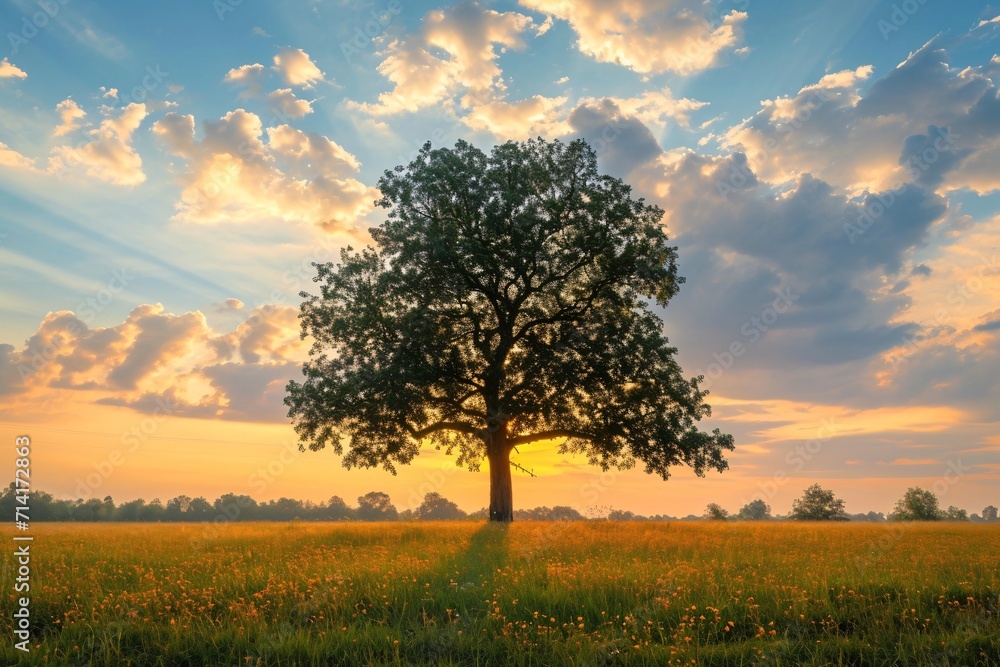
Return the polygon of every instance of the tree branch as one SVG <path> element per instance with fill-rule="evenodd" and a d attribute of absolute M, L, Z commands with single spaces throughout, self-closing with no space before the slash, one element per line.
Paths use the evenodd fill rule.
<path fill-rule="evenodd" d="M 475 435 L 481 430 L 472 425 L 464 422 L 442 421 L 418 430 L 407 425 L 407 429 L 413 438 L 417 439 L 421 439 L 436 432 L 444 430 L 451 430 Z"/>
<path fill-rule="evenodd" d="M 607 277 L 593 284 L 589 294 L 583 299 L 561 307 L 555 314 L 530 321 L 524 324 L 514 337 L 513 341 L 514 345 L 521 340 L 533 329 L 538 326 L 555 324 L 561 322 L 577 322 L 583 318 L 593 306 L 595 300 L 603 289 L 614 282 L 613 278 Z"/>
<path fill-rule="evenodd" d="M 508 441 L 509 446 L 515 446 L 529 443 L 541 440 L 546 440 L 560 438 L 577 438 L 591 440 L 595 439 L 593 435 L 585 432 L 566 429 L 553 429 L 542 431 L 532 434 L 517 436 Z"/>

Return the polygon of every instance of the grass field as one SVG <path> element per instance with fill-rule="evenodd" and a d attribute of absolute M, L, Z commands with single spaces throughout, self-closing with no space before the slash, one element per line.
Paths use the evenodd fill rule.
<path fill-rule="evenodd" d="M 424 664 L 515 665 L 822 665 L 1000 665 L 1000 526 L 960 524 L 907 524 L 519 523 L 507 528 L 468 522 L 426 524 L 234 524 L 219 526 L 158 524 L 35 524 L 31 566 L 32 651 L 27 656 L 13 649 L 11 638 L 0 643 L 1 664 L 100 665 L 389 665 Z M 12 637 L 14 557 L 5 558 L 2 580 L 4 633 Z"/>

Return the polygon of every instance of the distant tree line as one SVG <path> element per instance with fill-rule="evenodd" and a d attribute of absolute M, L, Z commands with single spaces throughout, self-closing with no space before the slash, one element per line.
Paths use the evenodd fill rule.
<path fill-rule="evenodd" d="M 51 494 L 41 491 L 32 491 L 29 498 L 29 516 L 32 521 L 127 522 L 195 522 L 220 520 L 259 521 L 288 521 L 293 520 L 334 521 L 451 520 L 470 518 L 468 514 L 438 493 L 428 493 L 416 509 L 399 512 L 385 492 L 370 492 L 358 498 L 358 506 L 352 507 L 340 496 L 333 496 L 327 501 L 319 503 L 288 498 L 259 502 L 249 496 L 230 493 L 221 496 L 212 503 L 203 497 L 177 496 L 164 503 L 158 497 L 148 502 L 141 498 L 116 504 L 111 497 L 69 500 L 56 498 Z M 14 516 L 14 509 L 17 502 L 12 484 L 0 496 L 0 516 Z"/>
<path fill-rule="evenodd" d="M 938 497 L 931 491 L 916 487 L 909 488 L 890 514 L 871 511 L 866 514 L 850 514 L 846 512 L 844 500 L 835 497 L 834 491 L 822 488 L 820 484 L 813 484 L 805 490 L 800 498 L 794 500 L 791 512 L 785 516 L 780 515 L 772 516 L 770 506 L 762 499 L 756 499 L 742 507 L 738 514 L 733 515 L 716 503 L 710 503 L 701 518 L 714 521 L 737 520 L 757 521 L 768 520 L 883 522 L 888 521 L 958 521 L 989 522 L 998 521 L 998 507 L 991 505 L 986 506 L 981 514 L 968 515 L 967 511 L 952 505 L 942 511 Z"/>
<path fill-rule="evenodd" d="M 375 491 L 359 496 L 356 508 L 337 495 L 324 502 L 302 501 L 289 498 L 258 502 L 249 496 L 228 493 L 211 502 L 203 497 L 178 496 L 163 503 L 158 497 L 146 503 L 142 498 L 116 504 L 109 495 L 102 499 L 58 499 L 44 491 L 32 491 L 29 498 L 29 516 L 32 521 L 97 522 L 158 522 L 255 521 L 409 521 L 484 520 L 488 518 L 487 507 L 468 514 L 437 492 L 427 493 L 419 507 L 399 511 L 386 493 Z M 844 501 L 836 498 L 832 492 L 814 484 L 793 502 L 793 510 L 786 516 L 772 515 L 770 506 L 762 499 L 752 500 L 733 515 L 716 503 L 709 504 L 704 514 L 678 517 L 663 514 L 644 516 L 629 511 L 606 508 L 597 516 L 586 516 L 570 506 L 539 507 L 513 511 L 516 521 L 579 521 L 593 519 L 620 521 L 665 521 L 728 520 L 751 521 L 781 520 L 838 521 L 887 521 L 942 520 L 982 522 L 999 520 L 997 506 L 987 506 L 979 516 L 951 506 L 946 510 L 940 510 L 938 498 L 931 492 L 918 488 L 910 488 L 888 516 L 881 513 L 849 514 L 844 510 Z M 13 517 L 17 500 L 12 483 L 0 495 L 0 516 Z"/>

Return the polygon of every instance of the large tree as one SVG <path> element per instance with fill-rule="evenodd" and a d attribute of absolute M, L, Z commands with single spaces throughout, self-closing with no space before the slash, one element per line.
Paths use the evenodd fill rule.
<path fill-rule="evenodd" d="M 330 445 L 347 466 L 381 466 L 390 471 L 411 461 L 425 439 L 458 456 L 458 464 L 476 468 L 484 456 L 490 468 L 490 520 L 511 521 L 513 517 L 510 454 L 518 445 L 558 439 L 561 452 L 579 452 L 604 469 L 630 467 L 640 460 L 647 471 L 667 479 L 671 467 L 686 463 L 698 474 L 728 468 L 723 452 L 733 448 L 731 435 L 700 432 L 695 423 L 711 412 L 697 378 L 685 379 L 652 306 L 664 307 L 684 280 L 677 275 L 676 253 L 661 225 L 662 210 L 632 197 L 629 185 L 599 173 L 595 154 L 586 143 L 538 140 L 497 145 L 489 155 L 460 140 L 453 149 L 424 147 L 412 163 L 387 171 L 378 183 L 388 220 L 370 232 L 376 246 L 342 252 L 340 264 L 317 264 L 320 295 L 302 294 L 302 331 L 314 341 L 301 383 L 290 382 L 285 402 L 301 441 L 314 451 Z"/>
<path fill-rule="evenodd" d="M 762 499 L 755 499 L 742 507 L 737 517 L 742 520 L 755 521 L 771 520 L 771 507 Z"/>
<path fill-rule="evenodd" d="M 430 521 L 463 519 L 467 516 L 465 512 L 460 509 L 456 503 L 445 498 L 436 492 L 430 492 L 425 495 L 423 502 L 418 506 L 414 512 L 415 516 L 420 520 Z"/>
<path fill-rule="evenodd" d="M 822 488 L 819 484 L 815 483 L 806 489 L 801 498 L 793 500 L 793 506 L 788 518 L 793 520 L 812 521 L 848 521 L 849 517 L 845 510 L 845 502 L 841 499 L 836 498 L 833 491 Z"/>
<path fill-rule="evenodd" d="M 729 519 L 729 512 L 716 503 L 709 503 L 704 514 L 704 518 L 710 520 L 716 520 L 725 521 Z"/>
<path fill-rule="evenodd" d="M 358 498 L 359 506 L 357 512 L 358 518 L 363 521 L 389 521 L 398 519 L 398 510 L 392 503 L 389 495 L 383 492 L 378 492 L 372 491 Z"/>
<path fill-rule="evenodd" d="M 936 521 L 945 518 L 945 513 L 940 509 L 939 500 L 933 492 L 919 487 L 910 487 L 902 498 L 898 500 L 893 512 L 889 516 L 889 520 L 906 521 Z"/>

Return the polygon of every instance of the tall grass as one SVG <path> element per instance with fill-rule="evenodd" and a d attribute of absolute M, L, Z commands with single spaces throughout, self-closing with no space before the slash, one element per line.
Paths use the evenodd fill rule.
<path fill-rule="evenodd" d="M 31 587 L 32 651 L 26 656 L 12 648 L 13 556 L 7 559 L 0 582 L 5 640 L 0 643 L 0 664 L 95 665 L 591 665 L 827 665 L 1000 665 L 1000 527 L 964 524 L 576 523 L 518 523 L 507 528 L 476 523 L 386 524 L 234 524 L 222 526 L 127 524 L 33 526 Z"/>

